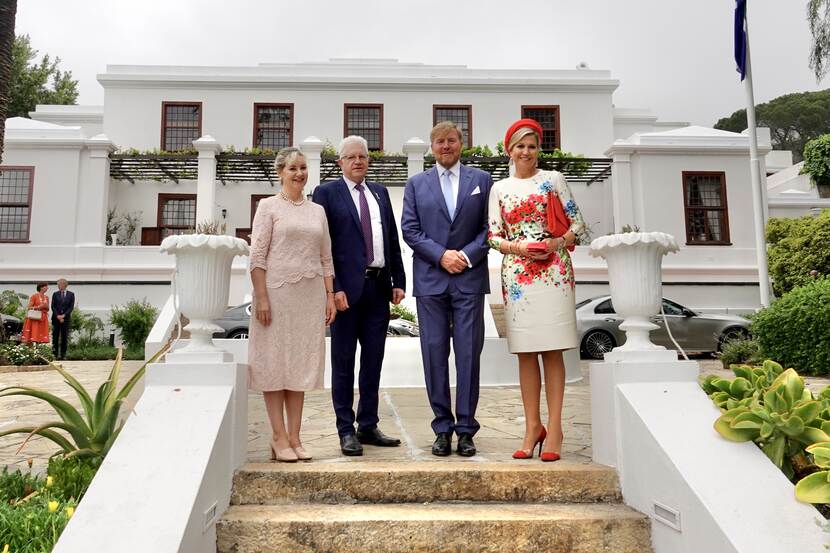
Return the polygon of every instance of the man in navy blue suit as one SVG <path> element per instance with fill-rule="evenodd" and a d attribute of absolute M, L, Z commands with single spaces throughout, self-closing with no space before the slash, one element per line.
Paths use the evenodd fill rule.
<path fill-rule="evenodd" d="M 404 240 L 413 250 L 413 277 L 426 386 L 434 416 L 432 428 L 436 435 L 432 448 L 433 455 L 445 456 L 451 453 L 453 432 L 458 436 L 457 451 L 462 457 L 476 454 L 473 437 L 479 428 L 475 415 L 479 392 L 480 357 L 484 340 L 484 298 L 489 289 L 487 230 L 487 208 L 492 179 L 486 172 L 459 164 L 463 134 L 453 122 L 437 123 L 430 133 L 431 149 L 437 163 L 433 168 L 410 178 L 406 185 L 401 225 Z M 451 337 L 456 365 L 456 415 L 452 412 L 449 381 L 449 359 Z"/>
<path fill-rule="evenodd" d="M 51 320 L 52 326 L 52 348 L 55 359 L 65 359 L 67 350 L 68 334 L 71 324 L 71 317 L 74 307 L 75 298 L 73 292 L 67 290 L 68 282 L 62 278 L 57 281 L 58 290 L 53 293 L 51 306 L 52 312 Z"/>
<path fill-rule="evenodd" d="M 324 207 L 331 236 L 334 273 L 335 305 L 339 312 L 331 328 L 332 397 L 342 454 L 352 456 L 363 455 L 363 444 L 379 446 L 399 446 L 400 440 L 386 435 L 378 429 L 378 391 L 390 311 L 389 303 L 399 304 L 404 299 L 405 277 L 396 223 L 386 186 L 364 181 L 369 162 L 367 141 L 360 136 L 348 136 L 340 143 L 338 164 L 343 170 L 343 178 L 318 185 L 313 194 L 313 201 Z M 356 417 L 353 410 L 356 346 L 359 341 L 361 348 L 358 386 L 360 395 Z M 357 421 L 357 434 L 354 426 Z"/>

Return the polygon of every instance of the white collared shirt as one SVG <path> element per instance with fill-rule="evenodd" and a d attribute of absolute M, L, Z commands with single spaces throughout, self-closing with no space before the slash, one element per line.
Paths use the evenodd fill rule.
<path fill-rule="evenodd" d="M 458 208 L 460 175 L 460 170 L 461 164 L 459 159 L 452 167 L 448 168 L 443 167 L 440 163 L 436 163 L 435 167 L 438 172 L 440 182 L 445 171 L 449 170 L 450 172 L 449 177 L 451 185 L 453 197 L 455 200 L 454 205 Z M 459 250 L 466 260 L 468 268 L 472 268 L 472 265 L 467 254 L 463 250 Z M 455 214 L 451 214 L 452 217 Z"/>
<path fill-rule="evenodd" d="M 373 191 L 369 188 L 364 179 L 363 183 L 364 189 L 363 191 L 366 198 L 369 210 L 372 233 L 373 249 L 373 260 L 369 267 L 383 268 L 385 264 L 383 245 L 383 231 L 379 204 Z M 347 185 L 359 217 L 360 213 L 360 193 L 356 188 L 357 184 L 344 176 L 343 178 Z"/>

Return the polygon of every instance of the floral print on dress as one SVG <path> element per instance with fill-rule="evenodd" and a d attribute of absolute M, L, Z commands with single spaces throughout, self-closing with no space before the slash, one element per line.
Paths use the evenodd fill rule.
<path fill-rule="evenodd" d="M 525 240 L 538 241 L 551 237 L 546 228 L 546 217 L 548 193 L 553 192 L 560 200 L 571 222 L 570 230 L 579 237 L 583 232 L 586 226 L 563 175 L 555 172 L 541 171 L 530 179 L 518 179 L 512 177 L 499 182 L 491 189 L 489 211 L 488 244 L 498 250 L 502 241 Z M 502 265 L 502 292 L 505 304 L 512 304 L 514 316 L 522 310 L 522 303 L 528 301 L 523 288 L 535 283 L 541 283 L 549 287 L 574 289 L 575 280 L 570 255 L 566 248 L 562 248 L 544 259 L 536 259 L 510 254 L 504 254 Z"/>

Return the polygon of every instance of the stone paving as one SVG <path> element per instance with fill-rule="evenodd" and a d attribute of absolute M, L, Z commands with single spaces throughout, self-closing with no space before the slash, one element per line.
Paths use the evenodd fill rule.
<path fill-rule="evenodd" d="M 359 462 L 363 460 L 420 460 L 456 462 L 469 460 L 455 455 L 445 458 L 434 457 L 429 453 L 433 435 L 429 423 L 432 417 L 424 388 L 399 389 L 381 389 L 380 414 L 380 428 L 387 434 L 402 438 L 403 446 L 395 448 L 366 447 L 364 457 L 346 458 L 340 454 L 328 390 L 309 393 L 306 398 L 302 437 L 307 448 L 319 462 Z M 524 427 L 521 398 L 517 387 L 484 387 L 481 391 L 477 417 L 481 425 L 476 441 L 479 452 L 471 461 L 491 461 L 507 459 L 516 448 L 520 447 Z M 588 362 L 582 361 L 582 370 L 585 377 L 581 382 L 567 385 L 563 418 L 565 437 L 562 456 L 571 462 L 588 463 L 591 458 L 591 432 Z M 0 466 L 23 467 L 32 458 L 34 470 L 42 470 L 56 448 L 50 441 L 34 436 L 20 453 L 15 453 L 25 438 L 21 435 L 0 437 Z M 21 397 L 0 398 L 0 431 L 22 424 L 41 423 L 58 418 L 43 401 Z M 55 370 L 40 370 L 29 372 L 0 372 L 0 388 L 11 386 L 30 386 L 51 392 L 77 406 L 75 395 Z M 254 461 L 267 460 L 270 430 L 261 396 L 257 394 L 249 394 L 249 460 Z M 84 362 L 66 361 L 63 365 L 89 389 L 95 390 L 105 379 L 111 367 L 110 361 Z M 708 359 L 697 359 L 704 374 L 719 374 L 728 378 L 732 373 L 722 369 L 719 362 Z M 120 386 L 139 368 L 142 362 L 128 361 L 123 363 Z M 130 396 L 123 412 L 127 414 L 143 390 L 140 383 Z M 829 384 L 830 379 L 808 378 L 808 385 L 816 391 Z"/>

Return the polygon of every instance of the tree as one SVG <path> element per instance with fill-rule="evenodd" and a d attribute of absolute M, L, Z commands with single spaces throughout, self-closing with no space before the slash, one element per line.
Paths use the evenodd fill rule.
<path fill-rule="evenodd" d="M 774 292 L 779 297 L 797 287 L 805 285 L 817 279 L 830 276 L 830 209 L 825 209 L 816 217 L 808 215 L 797 219 L 787 218 L 770 218 L 767 225 L 766 236 L 769 246 L 768 251 L 769 271 L 772 278 Z"/>
<path fill-rule="evenodd" d="M 37 56 L 38 51 L 32 48 L 28 34 L 15 37 L 13 48 L 13 59 L 11 83 L 11 94 L 8 113 L 10 117 L 28 117 L 28 113 L 34 110 L 37 104 L 75 104 L 78 96 L 77 87 L 77 81 L 72 79 L 71 71 L 62 72 L 59 68 L 60 58 L 51 59 L 47 53 L 40 61 L 32 64 Z"/>
<path fill-rule="evenodd" d="M 756 118 L 759 126 L 764 126 L 770 129 L 773 150 L 792 150 L 795 161 L 801 161 L 804 147 L 809 140 L 830 132 L 830 89 L 819 91 L 787 94 L 756 106 Z M 747 128 L 746 109 L 736 111 L 730 116 L 717 121 L 714 128 L 735 132 L 741 132 Z"/>
<path fill-rule="evenodd" d="M 9 104 L 10 83 L 13 63 L 12 52 L 14 37 L 14 31 L 16 11 L 16 0 L 0 1 L 0 162 L 2 162 L 4 139 L 5 123 L 7 116 Z"/>
<path fill-rule="evenodd" d="M 828 61 L 830 61 L 830 0 L 809 0 L 807 6 L 807 19 L 810 29 L 812 37 L 812 41 L 809 62 L 809 66 L 814 72 L 817 82 L 821 81 L 830 68 L 828 66 Z"/>

